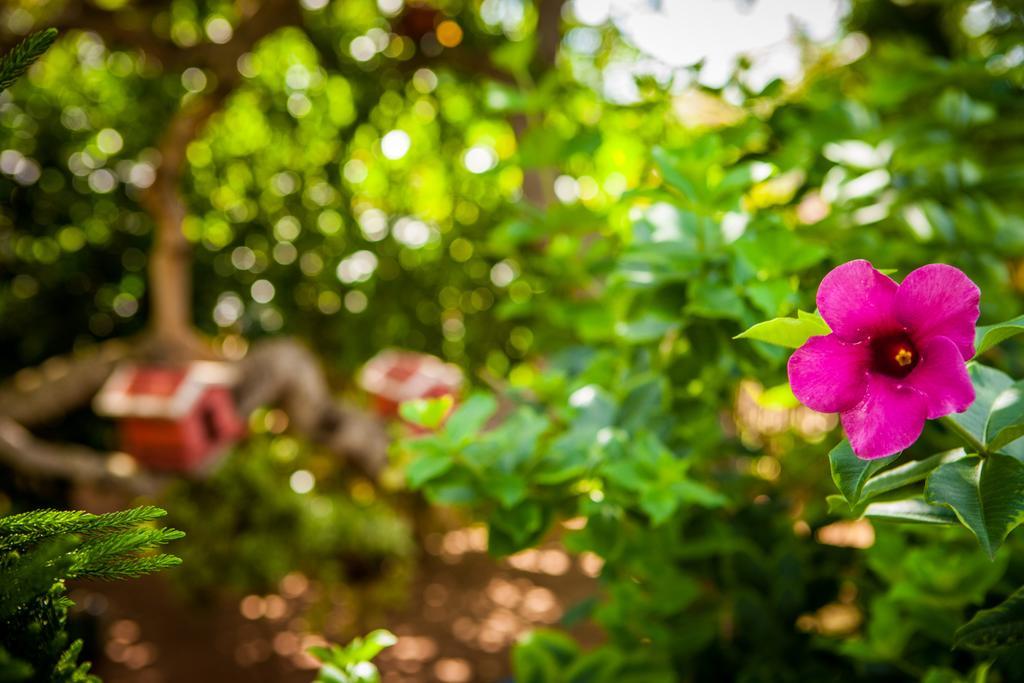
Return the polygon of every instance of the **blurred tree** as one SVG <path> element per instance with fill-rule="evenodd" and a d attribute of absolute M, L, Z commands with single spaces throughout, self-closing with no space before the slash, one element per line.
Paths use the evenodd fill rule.
<path fill-rule="evenodd" d="M 494 31 L 460 3 L 397 7 L 394 34 L 374 3 L 323 4 L 270 0 L 237 7 L 177 0 L 165 3 L 35 3 L 7 8 L 7 26 L 41 23 L 72 30 L 66 49 L 37 83 L 28 117 L 45 130 L 67 129 L 86 146 L 65 161 L 57 157 L 25 161 L 51 182 L 10 182 L 13 209 L 52 225 L 67 224 L 50 238 L 33 239 L 33 250 L 79 251 L 81 241 L 109 243 L 111 227 L 124 232 L 122 260 L 129 274 L 92 261 L 60 276 L 67 294 L 91 294 L 116 314 L 94 313 L 81 319 L 95 336 L 138 331 L 137 314 L 148 318 L 147 330 L 128 347 L 106 344 L 100 352 L 60 360 L 61 371 L 0 393 L 1 411 L 20 426 L 42 425 L 82 405 L 121 358 L 138 357 L 167 361 L 220 356 L 222 352 L 197 336 L 193 301 L 212 307 L 217 324 L 232 327 L 238 295 L 205 286 L 208 277 L 248 280 L 259 327 L 271 332 L 282 327 L 282 309 L 269 301 L 292 295 L 301 309 L 311 305 L 329 317 L 343 306 L 355 316 L 366 308 L 369 292 L 361 284 L 379 270 L 380 280 L 374 302 L 387 326 L 349 357 L 364 358 L 373 345 L 407 336 L 411 347 L 437 344 L 409 327 L 443 325 L 446 351 L 459 355 L 466 346 L 461 309 L 477 310 L 493 306 L 488 267 L 475 255 L 471 242 L 453 235 L 446 243 L 454 263 L 465 263 L 470 281 L 459 304 L 451 277 L 432 275 L 430 284 L 447 310 L 442 315 L 427 297 L 411 300 L 397 294 L 409 284 L 396 271 L 421 279 L 428 272 L 414 267 L 436 260 L 452 222 L 483 224 L 480 208 L 507 210 L 486 197 L 486 185 L 469 180 L 515 150 L 513 130 L 525 136 L 530 112 L 510 110 L 511 129 L 498 118 L 469 125 L 470 94 L 459 81 L 439 81 L 432 68 L 457 74 L 468 84 L 481 77 L 510 85 L 550 73 L 560 41 L 561 1 L 547 0 L 520 19 L 519 32 L 536 26 L 536 39 L 508 45 L 493 59 Z M 379 166 L 365 171 L 365 144 L 386 141 L 367 137 L 369 128 L 395 116 L 405 96 L 413 109 L 399 117 L 383 157 L 394 159 L 399 174 L 413 132 L 419 146 L 438 136 L 437 101 L 427 95 L 437 87 L 453 93 L 440 101 L 445 122 L 486 143 L 465 152 L 469 179 L 424 156 L 408 178 L 421 189 L 415 196 L 385 200 L 411 213 L 394 225 L 397 252 L 356 250 L 337 265 L 337 277 L 353 288 L 342 300 L 332 289 L 283 276 L 255 279 L 246 273 L 295 263 L 310 280 L 333 275 L 324 262 L 349 240 L 339 228 L 356 216 L 367 244 L 380 240 L 379 213 Z M 353 453 L 368 471 L 379 467 L 382 441 L 371 424 L 352 411 L 335 407 L 316 380 L 289 383 L 288 397 L 301 396 L 295 421 L 314 439 Z M 282 401 L 295 358 L 317 364 L 289 344 L 277 343 L 250 355 L 240 387 L 242 405 Z M 550 200 L 550 177 L 526 168 L 523 192 L 540 207 Z M 38 335 L 18 336 L 18 346 L 38 344 L 39 355 L 68 351 L 54 340 L 76 341 L 41 329 Z M 231 274 L 223 270 L 233 227 L 251 220 L 272 228 L 273 246 L 250 229 L 237 232 L 241 244 L 230 251 Z M 333 326 L 320 348 L 343 349 L 359 341 L 347 329 Z M 138 278 L 140 239 L 151 231 L 147 278 Z M 344 208 L 337 190 L 369 179 Z M 519 191 L 515 173 L 503 173 L 503 191 L 513 198 Z M 38 288 L 39 276 L 25 272 L 15 280 L 20 287 Z M 194 295 L 192 270 L 199 244 L 201 288 Z M 110 196 L 89 207 L 74 199 L 84 193 Z M 48 95 L 46 82 L 71 86 L 57 98 Z M 289 330 L 321 339 L 300 320 Z M 138 90 L 107 97 L 118 83 Z M 93 57 L 109 65 L 103 74 L 94 71 Z M 9 442 L 27 436 L 10 425 Z M 97 97 L 101 107 L 77 121 Z M 261 130 L 281 131 L 260 143 Z M 321 234 L 312 241 L 302 233 L 312 228 Z M 262 122 L 259 101 L 271 106 Z M 27 128 L 13 139 L 32 139 Z M 229 357 L 241 348 L 230 339 Z M 346 146 L 351 160 L 338 164 Z M 76 348 L 88 338 L 78 332 Z M 308 244 L 299 259 L 297 244 Z"/>

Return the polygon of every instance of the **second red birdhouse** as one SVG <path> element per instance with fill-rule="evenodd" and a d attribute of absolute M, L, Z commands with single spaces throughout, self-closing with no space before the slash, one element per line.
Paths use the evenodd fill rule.
<path fill-rule="evenodd" d="M 463 384 L 463 375 L 458 367 L 429 354 L 393 349 L 388 349 L 379 353 L 362 368 L 359 378 L 359 385 L 374 398 L 377 412 L 386 417 L 396 417 L 401 402 L 421 398 L 434 398 L 446 395 L 457 396 Z"/>
<path fill-rule="evenodd" d="M 117 419 L 121 448 L 152 469 L 188 472 L 200 470 L 217 455 L 244 435 L 245 423 L 237 413 L 230 389 L 232 381 L 230 366 L 220 363 L 197 362 L 182 366 L 162 366 L 124 365 L 117 369 L 94 400 L 95 412 Z"/>

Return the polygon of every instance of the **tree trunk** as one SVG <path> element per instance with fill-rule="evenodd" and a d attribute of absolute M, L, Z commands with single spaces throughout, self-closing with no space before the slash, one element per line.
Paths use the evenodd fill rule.
<path fill-rule="evenodd" d="M 142 202 L 154 221 L 154 240 L 149 262 L 150 324 L 155 343 L 173 357 L 209 356 L 211 352 L 200 341 L 194 327 L 191 278 L 192 247 L 182 231 L 187 210 L 180 188 L 188 146 L 200 133 L 204 124 L 219 108 L 225 96 L 222 90 L 187 103 L 174 115 L 159 143 L 161 162 L 153 185 L 143 194 Z"/>

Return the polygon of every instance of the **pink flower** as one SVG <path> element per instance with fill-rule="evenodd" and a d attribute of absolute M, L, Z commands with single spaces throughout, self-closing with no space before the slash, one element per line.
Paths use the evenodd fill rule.
<path fill-rule="evenodd" d="M 974 355 L 975 324 L 979 316 L 980 290 L 962 271 L 944 264 L 930 264 L 913 271 L 899 284 L 878 271 L 867 260 L 855 260 L 834 268 L 822 281 L 817 292 L 817 307 L 833 333 L 811 338 L 789 358 L 788 373 L 794 394 L 805 405 L 820 412 L 839 413 L 852 448 L 860 458 L 871 459 L 889 456 L 911 446 L 921 434 L 925 421 L 968 409 L 976 397 L 964 364 Z"/>

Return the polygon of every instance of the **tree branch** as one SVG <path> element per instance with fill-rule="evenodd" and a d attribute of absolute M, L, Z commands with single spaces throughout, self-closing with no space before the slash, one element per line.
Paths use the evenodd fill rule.
<path fill-rule="evenodd" d="M 240 414 L 247 415 L 260 406 L 270 405 L 280 407 L 289 417 L 294 431 L 323 446 L 338 456 L 350 459 L 368 475 L 376 476 L 386 462 L 388 439 L 384 426 L 373 416 L 335 401 L 332 397 L 321 366 L 311 351 L 295 339 L 274 339 L 258 343 L 240 363 L 240 381 L 235 391 Z"/>
<path fill-rule="evenodd" d="M 15 375 L 12 381 L 0 388 L 0 415 L 29 427 L 50 423 L 83 405 L 87 404 L 109 376 L 117 362 L 129 355 L 130 345 L 124 342 L 115 340 L 106 342 L 85 353 L 53 357 L 37 368 L 28 368 Z"/>
<path fill-rule="evenodd" d="M 37 438 L 15 421 L 7 417 L 0 417 L 0 460 L 20 472 L 34 476 L 67 479 L 83 484 L 98 484 L 112 487 L 138 495 L 151 495 L 161 488 L 162 480 L 148 473 L 137 471 L 133 461 L 122 454 L 104 454 L 82 446 L 51 443 Z"/>
<path fill-rule="evenodd" d="M 89 402 L 119 362 L 131 359 L 159 358 L 164 348 L 150 339 L 135 339 L 130 342 L 107 342 L 92 353 L 71 357 L 54 357 L 38 368 L 24 370 L 0 390 L 0 461 L 26 474 L 70 479 L 80 483 L 108 484 L 137 493 L 148 492 L 155 479 L 144 473 L 127 473 L 125 469 L 111 468 L 119 456 L 106 454 L 78 445 L 49 443 L 38 439 L 25 428 L 54 422 Z M 294 339 L 278 339 L 259 342 L 239 364 L 239 382 L 235 389 L 239 414 L 246 417 L 262 406 L 277 406 L 288 415 L 293 431 L 354 464 L 369 476 L 377 475 L 385 463 L 389 440 L 383 425 L 375 417 L 333 399 L 324 372 L 313 353 Z M 140 483 L 128 481 L 140 476 Z"/>

